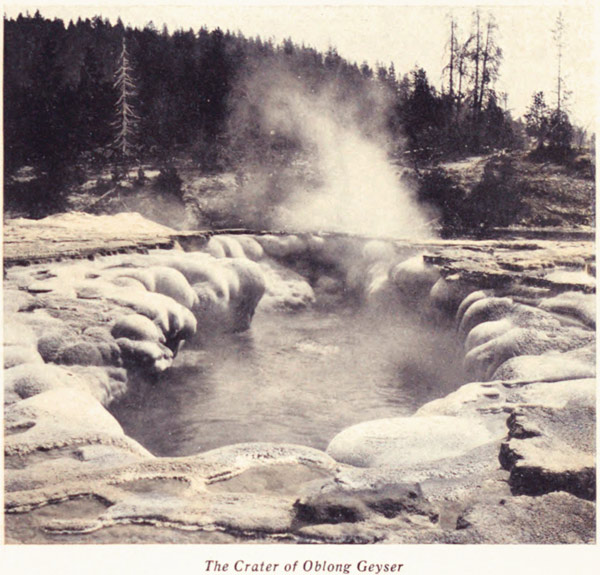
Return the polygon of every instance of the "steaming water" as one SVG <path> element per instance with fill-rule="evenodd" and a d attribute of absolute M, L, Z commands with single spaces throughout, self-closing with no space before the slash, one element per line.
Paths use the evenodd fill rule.
<path fill-rule="evenodd" d="M 346 308 L 340 312 L 314 310 L 293 314 L 258 312 L 249 331 L 241 334 L 227 334 L 182 350 L 172 368 L 155 383 L 141 382 L 122 400 L 111 409 L 126 431 L 157 456 L 188 455 L 233 443 L 257 441 L 296 443 L 324 449 L 335 434 L 350 425 L 370 419 L 409 415 L 425 402 L 444 395 L 461 384 L 463 377 L 457 358 L 461 356 L 449 332 L 408 322 L 404 326 L 390 325 Z"/>
<path fill-rule="evenodd" d="M 390 161 L 390 142 L 386 137 L 389 110 L 396 98 L 378 83 L 355 92 L 336 84 L 324 85 L 318 90 L 310 89 L 296 72 L 264 62 L 251 75 L 239 77 L 240 91 L 246 95 L 237 101 L 229 120 L 229 128 L 234 139 L 253 138 L 254 131 L 258 130 L 264 142 L 279 138 L 293 144 L 297 151 L 296 160 L 308 161 L 310 178 L 286 155 L 278 156 L 263 152 L 247 162 L 245 169 L 252 175 L 230 209 L 245 221 L 250 211 L 254 227 L 261 224 L 263 229 L 283 229 L 312 232 L 324 230 L 384 237 L 430 237 L 428 222 L 433 216 L 424 212 L 410 188 L 402 183 L 397 168 Z M 256 147 L 251 139 L 245 145 L 250 149 Z"/>

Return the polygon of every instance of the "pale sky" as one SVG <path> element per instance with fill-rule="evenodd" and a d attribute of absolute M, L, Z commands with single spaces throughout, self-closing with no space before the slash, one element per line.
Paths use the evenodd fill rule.
<path fill-rule="evenodd" d="M 280 2 L 256 2 L 230 3 L 177 2 L 178 6 L 165 6 L 165 1 L 104 3 L 69 0 L 56 7 L 56 0 L 31 2 L 4 2 L 4 14 L 12 18 L 27 10 L 32 14 L 39 8 L 44 17 L 59 17 L 67 22 L 72 18 L 101 15 L 115 22 L 119 15 L 125 24 L 142 27 L 151 21 L 160 30 L 165 23 L 171 32 L 179 28 L 196 30 L 202 26 L 240 31 L 248 36 L 258 35 L 280 41 L 287 37 L 323 51 L 334 45 L 342 56 L 351 61 L 388 64 L 392 61 L 398 73 L 408 72 L 416 65 L 425 68 L 432 83 L 439 89 L 449 29 L 448 15 L 452 12 L 458 20 L 460 33 L 467 34 L 475 2 L 433 4 L 376 2 L 374 6 L 347 0 L 337 3 L 327 0 L 328 6 L 305 2 L 289 2 L 283 7 Z M 550 0 L 511 1 L 511 7 L 484 1 L 478 2 L 484 16 L 488 11 L 493 13 L 498 24 L 498 42 L 504 53 L 497 90 L 509 93 L 508 107 L 516 118 L 523 114 L 535 91 L 545 91 L 547 103 L 555 103 L 556 54 L 551 31 L 560 10 L 567 26 L 563 68 L 567 87 L 572 93 L 569 104 L 572 120 L 591 130 L 598 113 L 595 55 L 598 17 L 592 1 L 571 1 L 568 5 Z"/>

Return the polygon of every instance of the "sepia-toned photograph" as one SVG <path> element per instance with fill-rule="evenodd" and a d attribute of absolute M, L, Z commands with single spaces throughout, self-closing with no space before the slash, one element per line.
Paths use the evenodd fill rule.
<path fill-rule="evenodd" d="M 596 387 L 595 134 L 597 110 L 594 3 L 533 3 L 519 6 L 457 5 L 87 5 L 11 2 L 3 5 L 3 247 L 4 541 L 6 547 L 159 544 L 234 545 L 347 546 L 331 556 L 287 563 L 230 556 L 230 564 L 206 554 L 196 573 L 404 573 L 402 559 L 376 562 L 363 546 L 596 545 Z M 360 544 L 364 556 L 349 555 Z"/>

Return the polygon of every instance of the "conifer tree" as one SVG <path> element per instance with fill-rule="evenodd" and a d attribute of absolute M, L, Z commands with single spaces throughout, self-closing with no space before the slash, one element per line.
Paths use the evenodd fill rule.
<path fill-rule="evenodd" d="M 550 116 L 551 111 L 546 103 L 544 93 L 540 91 L 533 94 L 531 103 L 525 115 L 527 133 L 537 139 L 537 147 L 540 151 L 543 147 L 548 136 Z"/>
<path fill-rule="evenodd" d="M 135 109 L 133 102 L 137 94 L 137 89 L 134 79 L 133 70 L 127 48 L 126 40 L 123 36 L 122 48 L 114 78 L 114 87 L 118 94 L 118 98 L 115 107 L 115 119 L 113 123 L 116 133 L 113 143 L 113 147 L 123 160 L 130 159 L 136 150 L 136 139 L 138 134 L 139 118 Z"/>

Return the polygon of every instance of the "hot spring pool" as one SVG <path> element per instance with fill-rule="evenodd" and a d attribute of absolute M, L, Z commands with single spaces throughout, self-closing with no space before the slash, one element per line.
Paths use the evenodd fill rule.
<path fill-rule="evenodd" d="M 416 319 L 377 316 L 351 309 L 324 311 L 315 309 L 296 313 L 257 312 L 249 331 L 236 334 L 221 334 L 184 347 L 169 370 L 153 382 L 134 382 L 128 394 L 110 408 L 128 434 L 158 456 L 184 456 L 235 443 L 257 441 L 303 444 L 323 450 L 332 438 L 345 427 L 371 419 L 409 415 L 427 401 L 446 395 L 464 382 L 459 345 L 451 328 L 430 325 Z"/>

